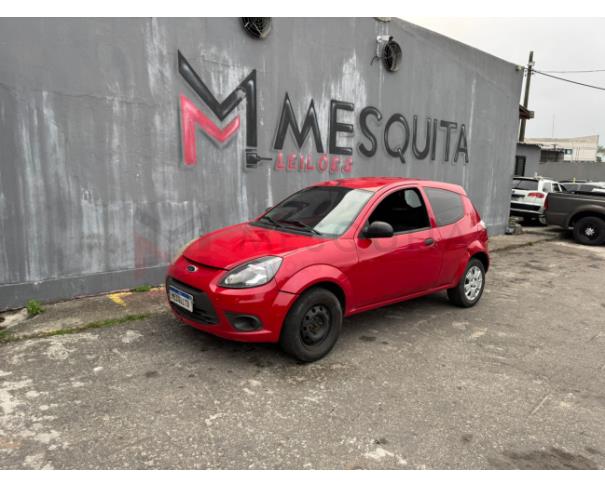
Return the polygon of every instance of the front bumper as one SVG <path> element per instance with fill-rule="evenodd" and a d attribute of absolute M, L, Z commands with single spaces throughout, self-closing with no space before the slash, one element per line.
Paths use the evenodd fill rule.
<path fill-rule="evenodd" d="M 249 342 L 278 342 L 282 325 L 290 307 L 298 295 L 280 291 L 274 280 L 262 286 L 246 289 L 230 289 L 219 287 L 218 283 L 224 275 L 224 270 L 195 264 L 196 272 L 190 272 L 185 268 L 192 263 L 181 256 L 169 267 L 167 279 L 167 291 L 170 284 L 192 295 L 194 300 L 194 313 L 169 302 L 172 311 L 179 320 L 188 325 L 217 336 L 233 340 Z M 255 317 L 260 323 L 260 328 L 249 331 L 237 330 L 233 324 L 234 318 L 239 316 Z"/>

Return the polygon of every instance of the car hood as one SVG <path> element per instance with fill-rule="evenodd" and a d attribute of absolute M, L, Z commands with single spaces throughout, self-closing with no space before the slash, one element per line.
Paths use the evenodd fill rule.
<path fill-rule="evenodd" d="M 199 238 L 190 244 L 183 253 L 186 258 L 199 264 L 224 269 L 230 269 L 242 263 L 258 258 L 270 255 L 280 256 L 299 249 L 316 245 L 326 241 L 322 238 L 296 233 L 290 233 L 264 227 L 243 223 L 215 231 Z"/>

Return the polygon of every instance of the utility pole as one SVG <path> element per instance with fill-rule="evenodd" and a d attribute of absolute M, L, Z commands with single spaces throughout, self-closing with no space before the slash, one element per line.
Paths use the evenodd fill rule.
<path fill-rule="evenodd" d="M 530 89 L 530 85 L 532 73 L 532 69 L 534 64 L 533 57 L 533 51 L 530 51 L 528 63 L 527 67 L 526 80 L 524 99 L 524 103 L 523 105 L 525 109 L 528 109 L 529 93 Z M 523 142 L 525 137 L 526 119 L 522 119 L 521 122 L 519 134 L 519 141 Z"/>

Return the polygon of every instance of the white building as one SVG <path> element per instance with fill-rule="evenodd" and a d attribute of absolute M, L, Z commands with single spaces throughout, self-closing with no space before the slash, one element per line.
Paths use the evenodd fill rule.
<path fill-rule="evenodd" d="M 563 161 L 579 161 L 596 162 L 599 139 L 599 135 L 591 135 L 582 137 L 566 138 L 525 138 L 525 144 L 537 144 L 544 150 L 563 151 Z"/>

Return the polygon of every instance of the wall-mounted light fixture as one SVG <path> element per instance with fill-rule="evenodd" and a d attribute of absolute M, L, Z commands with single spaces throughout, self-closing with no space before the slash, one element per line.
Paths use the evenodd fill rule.
<path fill-rule="evenodd" d="M 272 18 L 268 17 L 260 17 L 256 18 L 241 18 L 242 26 L 245 31 L 252 37 L 256 39 L 265 39 L 269 34 L 271 30 L 272 22 Z"/>
<path fill-rule="evenodd" d="M 386 35 L 379 35 L 376 40 L 377 41 L 376 54 L 372 60 L 371 65 L 376 58 L 382 60 L 383 65 L 387 71 L 394 72 L 398 71 L 401 63 L 402 50 L 399 44 L 394 40 L 392 36 Z"/>

